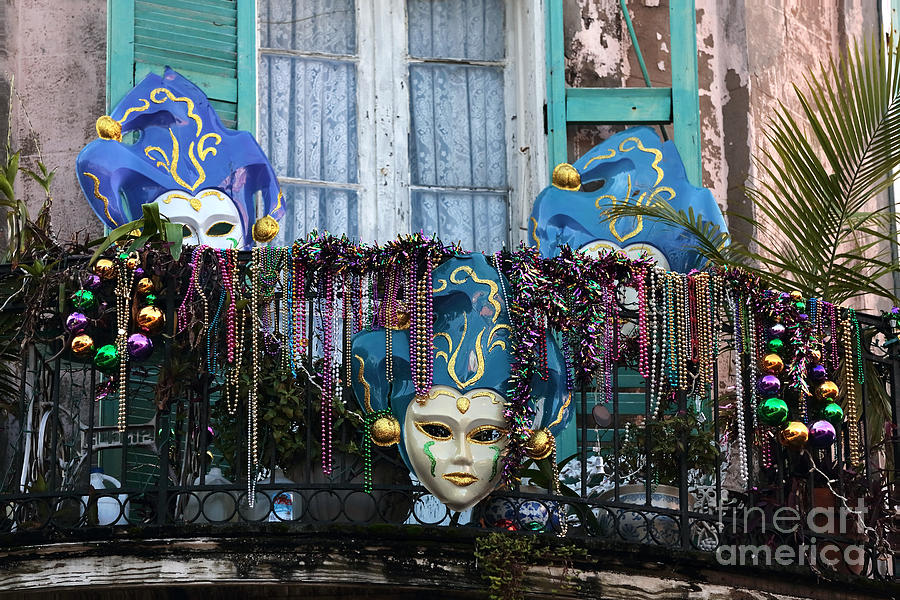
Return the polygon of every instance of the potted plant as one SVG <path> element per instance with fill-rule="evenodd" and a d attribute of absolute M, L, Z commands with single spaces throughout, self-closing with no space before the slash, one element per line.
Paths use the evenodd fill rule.
<path fill-rule="evenodd" d="M 632 504 L 672 510 L 680 510 L 680 486 L 686 486 L 714 473 L 719 464 L 719 453 L 713 429 L 704 425 L 706 419 L 702 412 L 690 407 L 686 409 L 664 414 L 660 418 L 649 420 L 639 418 L 634 426 L 627 427 L 618 455 L 618 462 L 612 461 L 612 468 L 604 464 L 606 491 L 600 494 L 599 500 L 617 504 Z M 674 546 L 680 542 L 680 532 L 676 520 L 669 516 L 657 514 L 653 511 L 629 511 L 620 507 L 603 509 L 597 518 L 602 532 L 635 542 L 652 543 Z M 681 460 L 687 461 L 688 481 L 681 481 Z"/>

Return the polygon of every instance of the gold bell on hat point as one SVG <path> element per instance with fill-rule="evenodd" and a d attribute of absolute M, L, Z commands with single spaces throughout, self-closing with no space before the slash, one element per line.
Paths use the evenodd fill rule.
<path fill-rule="evenodd" d="M 97 135 L 103 139 L 121 142 L 122 138 L 121 124 L 111 117 L 107 115 L 103 115 L 96 120 L 96 127 Z"/>
<path fill-rule="evenodd" d="M 376 445 L 384 447 L 398 444 L 401 438 L 401 430 L 399 422 L 394 416 L 382 416 L 375 420 L 371 429 L 371 436 L 372 440 Z"/>
<path fill-rule="evenodd" d="M 546 458 L 551 455 L 555 447 L 555 439 L 552 433 L 546 427 L 533 432 L 526 444 L 525 448 L 528 456 L 535 460 L 541 460 Z"/>
<path fill-rule="evenodd" d="M 275 238 L 279 231 L 279 226 L 276 220 L 270 216 L 265 216 L 257 221 L 253 226 L 252 231 L 252 236 L 255 241 L 259 243 L 265 243 L 269 242 Z"/>
<path fill-rule="evenodd" d="M 570 163 L 560 163 L 554 168 L 552 176 L 552 184 L 558 188 L 571 191 L 577 191 L 581 186 L 580 174 Z"/>

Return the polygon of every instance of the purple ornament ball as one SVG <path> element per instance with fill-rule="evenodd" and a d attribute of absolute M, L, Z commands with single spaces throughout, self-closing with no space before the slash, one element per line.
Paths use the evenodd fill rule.
<path fill-rule="evenodd" d="M 821 420 L 814 423 L 809 430 L 809 444 L 815 448 L 826 448 L 832 445 L 836 438 L 836 432 L 834 426 L 826 420 Z"/>
<path fill-rule="evenodd" d="M 149 337 L 141 333 L 134 333 L 127 339 L 127 349 L 130 357 L 136 361 L 141 361 L 146 359 L 152 354 L 153 348 L 153 343 Z"/>
<path fill-rule="evenodd" d="M 75 333 L 82 331 L 87 327 L 89 320 L 83 313 L 75 312 L 68 316 L 65 323 L 65 327 L 68 332 Z"/>
<path fill-rule="evenodd" d="M 799 313 L 797 317 L 799 322 L 804 322 L 808 321 L 809 317 L 809 315 L 805 313 Z"/>
<path fill-rule="evenodd" d="M 91 290 L 96 290 L 102 285 L 102 281 L 99 275 L 95 274 L 91 274 L 85 279 L 84 284 L 84 288 Z"/>
<path fill-rule="evenodd" d="M 766 396 L 774 396 L 780 391 L 781 383 L 778 377 L 773 375 L 765 375 L 758 380 L 757 388 L 760 394 Z"/>
<path fill-rule="evenodd" d="M 145 275 L 145 273 L 144 269 L 140 267 L 136 267 L 133 272 L 134 276 L 139 279 Z"/>
<path fill-rule="evenodd" d="M 827 378 L 827 373 L 825 368 L 822 364 L 818 364 L 808 369 L 808 374 L 809 378 L 812 382 L 819 383 L 824 382 Z"/>
<path fill-rule="evenodd" d="M 770 339 L 780 338 L 785 334 L 786 330 L 785 326 L 780 323 L 776 323 L 769 328 L 768 333 Z"/>

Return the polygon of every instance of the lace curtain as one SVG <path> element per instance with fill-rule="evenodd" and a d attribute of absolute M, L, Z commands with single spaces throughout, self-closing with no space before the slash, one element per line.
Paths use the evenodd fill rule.
<path fill-rule="evenodd" d="M 376 64 L 376 77 L 410 77 L 409 198 L 396 198 L 397 207 L 411 207 L 411 229 L 437 234 L 446 241 L 461 241 L 465 248 L 493 251 L 506 244 L 508 233 L 508 201 L 503 64 L 505 53 L 503 0 L 407 0 L 409 64 L 407 73 L 386 73 L 391 66 Z M 285 244 L 315 228 L 359 237 L 359 211 L 358 114 L 371 113 L 373 107 L 357 106 L 356 9 L 353 0 L 260 0 L 258 14 L 261 52 L 259 62 L 259 140 L 279 176 L 291 179 L 282 183 L 286 212 L 280 239 Z M 378 239 L 395 236 L 398 232 L 377 232 Z M 475 66 L 461 61 L 480 61 Z"/>

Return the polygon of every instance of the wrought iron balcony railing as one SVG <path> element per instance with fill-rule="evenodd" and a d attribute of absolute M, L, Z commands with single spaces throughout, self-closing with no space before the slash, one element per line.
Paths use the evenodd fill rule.
<path fill-rule="evenodd" d="M 449 510 L 414 480 L 394 449 L 373 447 L 373 490 L 366 491 L 361 412 L 348 387 L 335 407 L 334 470 L 326 476 L 320 464 L 317 344 L 308 344 L 304 373 L 295 376 L 279 360 L 279 313 L 260 370 L 260 470 L 254 491 L 248 491 L 247 438 L 243 417 L 226 410 L 220 375 L 201 368 L 205 345 L 177 344 L 169 334 L 147 363 L 131 363 L 128 372 L 129 405 L 123 433 L 118 430 L 115 397 L 95 365 L 67 353 L 68 339 L 51 318 L 11 365 L 16 387 L 5 392 L 0 423 L 0 538 L 5 546 L 29 539 L 60 539 L 79 529 L 84 536 L 100 528 L 193 525 L 214 527 L 253 522 L 279 522 L 296 527 L 334 523 L 374 524 L 379 523 L 530 531 L 573 538 L 592 537 L 714 553 L 721 559 L 766 562 L 779 547 L 794 552 L 786 564 L 807 564 L 817 558 L 821 569 L 877 578 L 894 579 L 895 513 L 900 497 L 895 483 L 900 456 L 896 429 L 900 380 L 900 344 L 890 319 L 859 315 L 865 340 L 861 352 L 871 384 L 861 387 L 862 460 L 852 465 L 846 423 L 832 446 L 821 449 L 793 449 L 776 443 L 757 427 L 748 406 L 737 416 L 730 378 L 732 347 L 727 345 L 712 366 L 711 394 L 706 400 L 682 390 L 665 395 L 663 406 L 656 406 L 652 392 L 635 370 L 640 357 L 628 329 L 638 316 L 623 305 L 618 331 L 621 352 L 611 374 L 613 396 L 600 403 L 597 388 L 585 385 L 574 391 L 575 419 L 558 441 L 561 491 L 552 492 L 553 467 L 546 461 L 526 463 L 520 487 L 497 491 L 472 510 L 460 513 Z M 159 295 L 168 323 L 174 323 L 183 283 L 170 278 Z M 861 510 L 840 521 L 822 522 L 822 516 L 845 507 Z M 829 545 L 840 559 L 829 565 L 820 554 Z M 313 293 L 306 308 L 312 316 L 318 309 Z M 25 307 L 9 306 L 5 316 L 13 318 Z M 745 367 L 743 388 L 755 385 Z M 739 456 L 739 437 L 745 438 L 746 457 Z M 315 340 L 314 318 L 309 320 L 308 337 Z M 744 459 L 748 477 L 743 480 L 739 463 Z M 725 321 L 714 326 L 732 332 Z"/>

